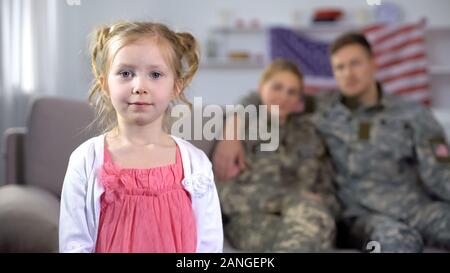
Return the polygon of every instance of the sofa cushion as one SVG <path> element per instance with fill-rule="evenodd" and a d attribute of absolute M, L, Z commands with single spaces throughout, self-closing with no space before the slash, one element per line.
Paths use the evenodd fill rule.
<path fill-rule="evenodd" d="M 9 252 L 58 252 L 58 232 L 59 210 L 59 201 L 57 197 L 50 193 L 32 186 L 10 185 L 0 187 L 0 253 Z"/>
<path fill-rule="evenodd" d="M 35 100 L 32 107 L 29 117 L 28 132 L 25 138 L 25 177 L 27 185 L 33 185 L 48 190 L 56 195 L 60 195 L 69 157 L 72 151 L 83 142 L 94 134 L 86 129 L 94 117 L 94 113 L 87 103 L 79 101 L 74 101 L 66 99 L 49 97 L 43 97 Z"/>

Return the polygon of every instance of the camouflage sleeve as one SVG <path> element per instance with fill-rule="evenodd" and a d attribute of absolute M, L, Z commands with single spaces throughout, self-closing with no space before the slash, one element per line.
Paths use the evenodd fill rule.
<path fill-rule="evenodd" d="M 253 105 L 257 106 L 261 103 L 260 100 L 259 93 L 254 91 L 243 97 L 239 100 L 238 104 L 242 104 L 244 107 L 249 105 Z"/>
<path fill-rule="evenodd" d="M 234 213 L 279 213 L 281 210 L 281 202 L 287 192 L 281 186 L 282 176 L 278 162 L 278 158 L 275 152 L 263 152 L 267 155 L 261 154 L 256 154 L 246 150 L 247 156 L 246 155 L 247 169 L 242 172 L 236 177 L 229 181 L 222 183 L 224 184 L 220 189 L 220 196 L 222 204 L 222 209 L 224 213 L 230 215 Z"/>
<path fill-rule="evenodd" d="M 309 135 L 314 141 L 306 144 L 304 143 L 298 147 L 305 152 L 301 152 L 299 156 L 302 157 L 301 154 L 307 154 L 312 147 L 315 155 L 310 158 L 301 160 L 301 161 L 297 169 L 297 176 L 301 182 L 300 185 L 305 191 L 312 193 L 318 196 L 322 205 L 326 207 L 334 217 L 339 215 L 341 208 L 336 193 L 336 187 L 334 179 L 335 177 L 333 167 L 325 144 L 315 128 L 312 125 Z M 303 124 L 303 128 L 305 128 L 307 124 Z"/>
<path fill-rule="evenodd" d="M 239 101 L 235 104 L 241 105 L 245 108 L 246 106 L 251 105 L 257 106 L 261 104 L 260 98 L 258 92 L 253 91 L 239 99 Z M 231 112 L 225 112 L 224 119 L 224 120 L 229 118 L 236 113 L 233 109 Z M 228 110 L 226 109 L 225 109 L 226 111 Z"/>
<path fill-rule="evenodd" d="M 318 205 L 323 208 L 324 208 L 334 217 L 338 217 L 341 210 L 341 206 L 336 196 L 331 166 L 327 161 L 321 161 L 315 163 L 303 161 L 301 164 L 310 163 L 316 167 L 308 169 L 309 174 L 302 172 L 308 175 L 307 177 L 303 176 L 300 178 L 301 182 L 298 187 L 291 190 L 284 198 L 283 203 L 283 207 L 287 207 L 293 204 L 301 202 L 305 202 Z M 314 169 L 315 173 L 311 173 Z"/>
<path fill-rule="evenodd" d="M 421 107 L 419 112 L 412 124 L 414 131 L 414 141 L 415 151 L 418 161 L 421 180 L 428 191 L 440 199 L 450 201 L 450 165 L 449 146 L 443 130 L 441 126 L 429 110 L 424 107 Z"/>
<path fill-rule="evenodd" d="M 341 210 L 341 205 L 337 197 L 335 181 L 334 180 L 335 175 L 333 169 L 329 156 L 326 153 L 321 159 L 320 158 L 321 162 L 317 179 L 317 191 L 323 201 L 324 205 L 328 208 L 333 216 L 336 217 L 338 216 Z"/>
<path fill-rule="evenodd" d="M 329 109 L 331 103 L 335 98 L 336 94 L 331 94 L 334 96 L 330 96 L 330 92 L 320 92 L 312 96 L 305 96 L 305 112 L 310 114 L 312 123 L 317 127 L 320 123 L 321 122 L 323 117 L 322 116 L 325 111 Z M 336 93 L 338 92 L 337 90 Z"/>

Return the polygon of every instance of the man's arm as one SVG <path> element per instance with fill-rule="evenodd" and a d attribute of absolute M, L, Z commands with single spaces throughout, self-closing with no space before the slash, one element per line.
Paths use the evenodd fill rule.
<path fill-rule="evenodd" d="M 450 201 L 450 158 L 448 141 L 441 126 L 432 114 L 430 110 L 422 106 L 412 125 L 414 129 L 414 136 L 415 152 L 417 156 L 420 174 L 424 185 L 429 192 L 440 199 Z"/>
<path fill-rule="evenodd" d="M 223 132 L 223 140 L 218 140 L 213 152 L 212 160 L 214 172 L 219 181 L 223 181 L 228 180 L 238 175 L 241 171 L 245 169 L 245 157 L 244 148 L 241 142 L 237 137 L 238 133 L 239 123 L 238 119 L 236 115 L 230 116 L 225 124 Z"/>
<path fill-rule="evenodd" d="M 239 134 L 238 129 L 240 128 L 238 119 L 236 114 L 231 113 L 226 113 L 226 119 L 223 131 L 223 140 L 218 140 L 213 152 L 212 159 L 214 173 L 220 181 L 228 180 L 238 175 L 241 171 L 245 169 L 245 155 L 244 148 L 241 142 L 237 137 Z M 259 96 L 257 92 L 253 92 L 243 98 L 240 102 L 244 107 L 248 105 L 258 105 L 260 102 Z"/>

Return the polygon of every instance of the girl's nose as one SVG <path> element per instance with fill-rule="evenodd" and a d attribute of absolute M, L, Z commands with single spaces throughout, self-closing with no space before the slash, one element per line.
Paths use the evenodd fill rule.
<path fill-rule="evenodd" d="M 138 95 L 146 94 L 150 93 L 145 89 L 142 89 L 143 88 L 139 89 L 134 89 L 132 93 Z"/>
<path fill-rule="evenodd" d="M 134 88 L 132 92 L 134 94 L 140 95 L 147 94 L 149 93 L 150 89 L 149 90 L 149 85 L 145 78 L 146 77 L 139 77 L 139 76 L 135 78 L 135 83 Z"/>

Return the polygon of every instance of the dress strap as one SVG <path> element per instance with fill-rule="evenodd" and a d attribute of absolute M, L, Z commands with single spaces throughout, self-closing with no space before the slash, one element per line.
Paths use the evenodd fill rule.
<path fill-rule="evenodd" d="M 176 169 L 177 167 L 180 171 L 182 179 L 184 178 L 184 172 L 182 160 L 181 153 L 179 148 L 177 144 L 176 147 Z"/>

